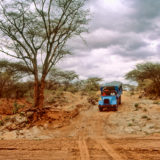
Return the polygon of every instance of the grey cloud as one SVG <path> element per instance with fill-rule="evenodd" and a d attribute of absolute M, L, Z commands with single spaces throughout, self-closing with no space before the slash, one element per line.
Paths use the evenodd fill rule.
<path fill-rule="evenodd" d="M 160 8 L 159 10 L 160 5 L 160 1 L 156 0 L 128 0 L 130 1 L 123 0 L 124 4 L 125 4 L 132 8 L 133 10 L 134 11 L 127 15 L 130 20 L 128 21 L 129 23 L 128 29 L 131 29 L 132 31 L 140 33 L 153 31 L 157 29 L 158 27 L 156 21 L 157 23 L 157 18 L 159 18 L 160 16 Z"/>
<path fill-rule="evenodd" d="M 149 57 L 157 56 L 157 52 L 150 50 L 149 49 L 144 47 L 136 50 L 127 50 L 124 48 L 119 46 L 119 47 L 112 48 L 111 51 L 112 49 L 112 54 L 120 55 L 121 56 L 129 60 L 144 60 L 148 58 Z"/>
<path fill-rule="evenodd" d="M 133 50 L 143 47 L 147 46 L 149 44 L 143 40 L 139 35 L 131 34 L 119 33 L 119 32 L 104 30 L 106 29 L 98 29 L 100 30 L 95 30 L 95 31 L 88 34 L 84 36 L 85 39 L 87 43 L 86 44 L 81 41 L 83 40 L 78 39 L 72 40 L 72 42 L 70 44 L 72 47 L 73 48 L 77 50 L 77 49 L 84 50 L 88 50 L 94 49 L 105 48 L 116 45 L 123 46 L 128 49 Z"/>
<path fill-rule="evenodd" d="M 135 9 L 135 12 L 134 12 L 132 17 L 134 18 L 143 19 L 149 20 L 160 16 L 160 8 L 159 10 L 160 5 L 160 1 L 158 0 L 131 0 L 127 1 L 124 1 L 129 4 L 131 5 L 129 6 Z"/>
<path fill-rule="evenodd" d="M 146 60 L 154 59 L 158 59 L 160 56 L 159 52 L 160 45 L 154 48 L 151 47 L 152 42 L 151 40 L 160 40 L 160 8 L 160 1 L 156 0 L 119 0 L 121 3 L 119 10 L 113 10 L 109 7 L 105 6 L 106 2 L 105 0 L 95 0 L 97 1 L 90 0 L 87 5 L 91 8 L 93 17 L 90 26 L 90 33 L 84 34 L 83 36 L 87 43 L 86 45 L 79 37 L 70 41 L 69 44 L 72 49 L 73 53 L 76 53 L 72 57 L 68 57 L 63 64 L 63 62 L 59 65 L 63 68 L 71 70 L 75 70 L 81 77 L 85 78 L 93 76 L 98 76 L 103 78 L 108 81 L 117 79 L 122 80 L 123 75 L 128 71 L 138 62 L 142 62 Z"/>
<path fill-rule="evenodd" d="M 128 7 L 128 10 L 125 12 L 122 10 L 118 12 L 115 12 L 111 10 L 105 10 L 99 5 L 96 6 L 94 11 L 93 18 L 91 24 L 91 30 L 94 30 L 100 27 L 100 26 L 106 29 L 110 30 L 114 30 L 124 32 L 133 32 L 142 33 L 157 29 L 158 27 L 156 23 L 157 18 L 159 18 L 160 16 L 160 8 L 159 10 L 160 5 L 160 1 L 156 0 L 120 0 L 121 2 L 124 6 Z M 90 3 L 89 2 L 90 6 L 92 6 L 93 6 L 94 2 L 91 0 Z M 92 1 L 92 4 L 92 5 L 91 5 L 91 2 Z"/>

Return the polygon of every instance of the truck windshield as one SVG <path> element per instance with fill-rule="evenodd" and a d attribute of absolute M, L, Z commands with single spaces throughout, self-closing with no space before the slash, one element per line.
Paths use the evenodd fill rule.
<path fill-rule="evenodd" d="M 113 96 L 117 94 L 118 93 L 114 90 L 103 90 L 102 95 L 103 96 Z"/>

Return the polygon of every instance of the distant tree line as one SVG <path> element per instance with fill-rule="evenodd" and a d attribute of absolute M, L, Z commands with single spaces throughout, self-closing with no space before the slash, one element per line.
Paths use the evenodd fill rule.
<path fill-rule="evenodd" d="M 33 98 L 34 78 L 33 79 L 32 74 L 30 71 L 23 62 L 10 62 L 7 60 L 0 60 L 0 98 L 25 98 L 26 96 L 30 96 Z M 45 90 L 57 91 L 61 90 L 63 92 L 67 91 L 73 93 L 81 91 L 82 92 L 86 94 L 90 94 L 91 92 L 95 92 L 99 90 L 100 85 L 99 82 L 103 80 L 102 79 L 97 77 L 92 77 L 85 80 L 83 80 L 79 79 L 79 75 L 74 71 L 65 71 L 57 68 L 53 68 L 49 73 L 46 79 L 46 83 Z"/>

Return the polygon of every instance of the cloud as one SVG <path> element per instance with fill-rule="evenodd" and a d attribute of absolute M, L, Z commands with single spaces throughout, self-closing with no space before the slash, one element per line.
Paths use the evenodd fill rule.
<path fill-rule="evenodd" d="M 92 13 L 92 20 L 90 24 L 90 28 L 89 33 L 82 34 L 87 44 L 85 44 L 81 38 L 75 38 L 69 41 L 69 45 L 74 55 L 66 58 L 58 65 L 63 68 L 71 70 L 75 70 L 80 76 L 81 78 L 85 78 L 94 76 L 98 76 L 102 78 L 106 81 L 115 80 L 120 80 L 124 81 L 124 74 L 133 68 L 135 64 L 146 61 L 159 61 L 160 56 L 159 51 L 160 46 L 159 42 L 160 38 L 160 12 L 159 8 L 160 4 L 160 1 L 146 0 L 100 0 L 92 1 L 94 0 L 89 0 L 87 5 L 90 9 Z"/>
<path fill-rule="evenodd" d="M 130 7 L 134 8 L 134 12 L 132 17 L 138 19 L 150 20 L 156 18 L 160 16 L 160 12 L 159 8 L 160 4 L 160 1 L 146 0 L 131 0 L 129 1 L 124 1 L 127 5 L 128 3 Z"/>

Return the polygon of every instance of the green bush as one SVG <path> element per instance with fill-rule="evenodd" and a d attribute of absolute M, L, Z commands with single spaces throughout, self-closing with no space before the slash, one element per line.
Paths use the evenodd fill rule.
<path fill-rule="evenodd" d="M 135 108 L 138 108 L 140 106 L 138 105 L 140 104 L 136 103 L 134 104 Z"/>

